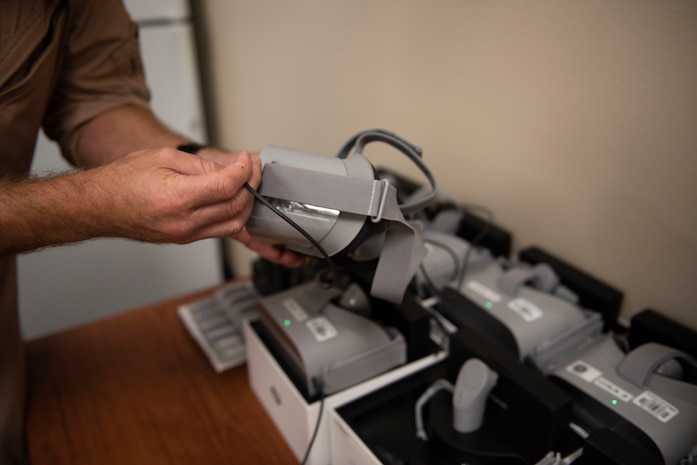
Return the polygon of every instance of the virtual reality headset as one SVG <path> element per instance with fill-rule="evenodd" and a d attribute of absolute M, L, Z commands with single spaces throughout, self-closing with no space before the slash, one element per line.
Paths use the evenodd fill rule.
<path fill-rule="evenodd" d="M 437 197 L 435 179 L 421 159 L 421 149 L 388 131 L 377 129 L 360 132 L 346 142 L 335 157 L 314 154 L 278 146 L 268 146 L 261 151 L 262 178 L 253 212 L 246 226 L 251 235 L 260 240 L 270 242 L 309 256 L 326 258 L 331 263 L 330 256 L 343 256 L 359 261 L 378 260 L 371 288 L 372 296 L 399 303 L 405 290 L 425 255 L 421 224 L 404 218 L 430 204 Z M 431 185 L 428 190 L 418 192 L 402 204 L 398 204 L 396 188 L 386 179 L 378 179 L 373 165 L 363 154 L 364 147 L 371 142 L 386 143 L 409 157 L 425 175 Z"/>

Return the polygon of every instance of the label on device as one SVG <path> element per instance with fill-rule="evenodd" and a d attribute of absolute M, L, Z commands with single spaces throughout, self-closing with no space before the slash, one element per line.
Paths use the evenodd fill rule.
<path fill-rule="evenodd" d="M 320 342 L 336 337 L 338 333 L 335 327 L 327 318 L 323 316 L 318 317 L 314 318 L 307 321 L 306 325 L 317 341 Z"/>
<path fill-rule="evenodd" d="M 585 381 L 591 383 L 593 382 L 602 375 L 602 372 L 584 361 L 578 360 L 571 364 L 566 367 L 567 371 L 579 377 Z"/>
<path fill-rule="evenodd" d="M 289 312 L 293 316 L 296 321 L 301 322 L 305 321 L 308 317 L 307 313 L 303 309 L 293 298 L 289 298 L 282 301 L 283 305 Z"/>
<path fill-rule="evenodd" d="M 522 298 L 517 298 L 509 302 L 508 306 L 511 310 L 517 314 L 528 323 L 537 320 L 543 316 L 543 311 L 537 306 L 531 302 L 526 299 Z"/>
<path fill-rule="evenodd" d="M 666 423 L 676 416 L 680 412 L 677 408 L 668 402 L 652 392 L 648 391 L 644 391 L 635 398 L 633 402 L 635 404 L 662 422 Z"/>
<path fill-rule="evenodd" d="M 482 297 L 494 303 L 500 301 L 501 299 L 500 295 L 494 291 L 483 284 L 477 281 L 469 281 L 467 284 L 467 288 L 468 288 Z"/>
<path fill-rule="evenodd" d="M 601 371 L 582 360 L 577 360 L 577 361 L 567 366 L 566 370 L 571 373 L 605 391 L 617 399 L 625 402 L 629 402 L 632 399 L 633 395 L 608 379 L 602 376 Z"/>
<path fill-rule="evenodd" d="M 627 402 L 633 398 L 632 394 L 621 388 L 614 383 L 603 377 L 601 377 L 595 380 L 594 384 L 612 395 L 618 399 Z"/>

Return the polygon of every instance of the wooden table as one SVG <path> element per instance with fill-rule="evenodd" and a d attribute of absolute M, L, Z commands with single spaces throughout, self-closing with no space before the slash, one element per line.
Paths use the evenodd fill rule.
<path fill-rule="evenodd" d="M 218 374 L 182 324 L 176 310 L 180 304 L 206 296 L 212 289 L 131 311 L 90 324 L 27 342 L 27 360 L 29 381 L 28 436 L 33 465 L 95 465 L 180 464 L 193 465 L 240 464 L 292 464 L 298 462 L 250 388 L 245 365 Z"/>

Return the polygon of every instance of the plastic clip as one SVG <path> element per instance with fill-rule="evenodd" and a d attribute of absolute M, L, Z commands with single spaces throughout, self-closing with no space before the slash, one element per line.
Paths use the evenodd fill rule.
<path fill-rule="evenodd" d="M 385 205 L 387 198 L 387 192 L 390 186 L 389 180 L 383 178 L 380 182 L 382 186 L 380 193 L 380 197 L 377 214 L 373 217 L 371 217 L 371 222 L 375 223 L 381 222 L 384 211 Z"/>

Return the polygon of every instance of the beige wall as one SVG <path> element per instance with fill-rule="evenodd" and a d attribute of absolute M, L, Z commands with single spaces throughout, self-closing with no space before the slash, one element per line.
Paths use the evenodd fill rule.
<path fill-rule="evenodd" d="M 203 14 L 217 142 L 230 148 L 261 149 L 267 142 L 332 155 L 346 138 L 363 129 L 383 126 L 424 147 L 424 157 L 444 190 L 460 201 L 485 205 L 494 211 L 498 223 L 514 231 L 516 249 L 535 243 L 626 291 L 623 320 L 649 305 L 697 330 L 697 1 L 537 1 L 299 0 L 201 0 L 197 3 Z M 368 156 L 376 163 L 413 176 L 406 158 L 367 151 Z M 250 255 L 237 253 L 238 271 L 246 272 Z"/>

